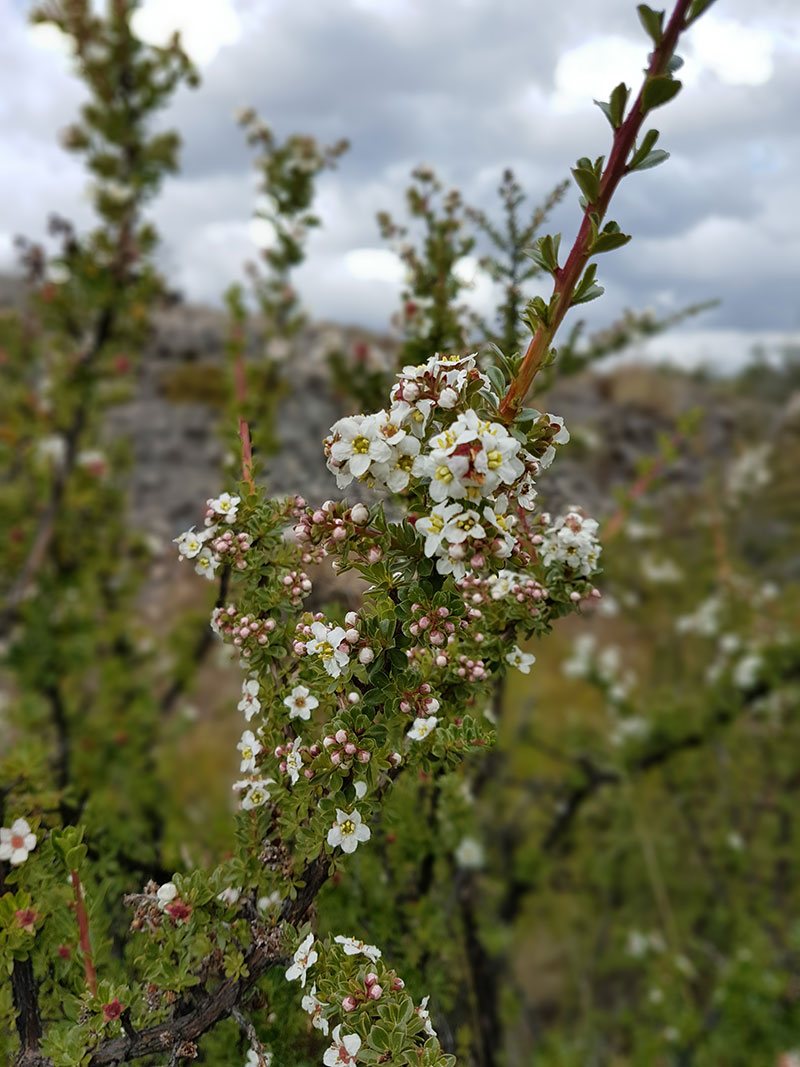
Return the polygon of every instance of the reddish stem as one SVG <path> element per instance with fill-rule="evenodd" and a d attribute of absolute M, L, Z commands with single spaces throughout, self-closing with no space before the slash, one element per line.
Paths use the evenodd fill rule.
<path fill-rule="evenodd" d="M 97 996 L 97 981 L 90 940 L 88 917 L 85 906 L 82 887 L 77 870 L 71 870 L 70 875 L 76 901 L 76 911 L 78 920 L 80 943 L 85 965 L 85 981 L 93 995 Z"/>
<path fill-rule="evenodd" d="M 244 409 L 247 397 L 247 383 L 245 362 L 243 348 L 240 341 L 238 346 L 234 366 L 235 393 L 240 412 L 238 420 L 239 426 L 239 436 L 242 448 L 242 471 L 244 479 L 252 490 L 254 487 L 252 468 L 252 449 L 248 422 L 241 413 Z"/>
<path fill-rule="evenodd" d="M 572 296 L 590 258 L 589 244 L 591 236 L 590 215 L 595 214 L 602 223 L 615 189 L 626 172 L 628 159 L 646 115 L 641 111 L 644 88 L 649 78 L 664 74 L 685 24 L 686 16 L 692 0 L 677 0 L 675 8 L 661 39 L 654 51 L 644 81 L 634 104 L 625 120 L 614 132 L 612 149 L 601 177 L 597 201 L 587 206 L 580 229 L 565 264 L 555 272 L 553 295 L 556 298 L 549 325 L 540 324 L 529 345 L 518 372 L 500 406 L 500 414 L 507 421 L 512 421 L 520 410 L 533 380 L 548 353 L 554 337 L 569 307 Z"/>

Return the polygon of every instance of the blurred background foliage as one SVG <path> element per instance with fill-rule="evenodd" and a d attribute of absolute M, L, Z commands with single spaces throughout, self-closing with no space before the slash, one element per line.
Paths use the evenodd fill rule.
<path fill-rule="evenodd" d="M 581 503 L 604 524 L 603 600 L 540 646 L 531 674 L 496 692 L 485 714 L 498 722 L 498 748 L 435 780 L 402 781 L 391 795 L 372 841 L 319 897 L 319 929 L 360 936 L 381 946 L 417 998 L 428 994 L 442 1044 L 474 1067 L 791 1064 L 800 1040 L 800 927 L 797 830 L 800 576 L 800 352 L 756 353 L 744 372 L 726 377 L 608 360 L 704 309 L 701 303 L 665 320 L 635 309 L 594 337 L 575 324 L 542 381 L 536 405 L 564 416 L 573 441 L 539 485 L 545 510 Z M 225 595 L 225 576 L 205 585 L 179 567 L 169 542 L 204 501 L 237 476 L 239 416 L 250 420 L 259 476 L 278 492 L 297 490 L 314 502 L 334 494 L 321 465 L 321 438 L 337 414 L 380 407 L 396 369 L 442 351 L 516 352 L 525 341 L 520 315 L 536 287 L 538 269 L 524 252 L 566 190 L 559 185 L 532 208 L 510 170 L 501 173 L 497 217 L 473 210 L 428 167 L 412 173 L 402 222 L 384 211 L 376 224 L 408 269 L 395 320 L 384 337 L 307 320 L 290 277 L 304 258 L 308 231 L 324 222 L 314 212 L 314 179 L 344 153 L 344 143 L 325 148 L 303 133 L 280 142 L 252 111 L 242 115 L 274 238 L 227 296 L 228 313 L 186 307 L 153 267 L 157 236 L 143 214 L 165 173 L 177 165 L 178 138 L 150 130 L 151 118 L 191 67 L 179 48 L 148 50 L 130 33 L 130 4 L 112 3 L 104 20 L 78 2 L 43 8 L 70 34 L 92 100 L 67 138 L 93 176 L 98 227 L 86 236 L 55 219 L 56 253 L 22 243 L 25 285 L 0 312 L 0 590 L 3 594 L 0 738 L 0 807 L 33 813 L 46 828 L 79 821 L 85 826 L 94 880 L 87 888 L 99 972 L 122 973 L 126 915 L 120 895 L 194 865 L 210 867 L 229 852 L 240 670 L 211 638 L 207 614 Z M 280 1063 L 317 1063 L 321 1044 L 281 975 L 265 983 L 258 1029 Z M 472 250 L 497 289 L 497 315 L 485 321 L 470 311 L 458 262 Z M 246 1042 L 232 1022 L 204 1039 L 199 1056 L 210 1065 L 244 1058 Z M 51 930 L 52 966 L 81 984 L 75 930 Z M 323 572 L 315 576 L 315 609 L 337 600 L 357 606 L 360 590 Z M 10 1056 L 15 1046 L 9 985 L 0 983 L 0 1049 Z"/>

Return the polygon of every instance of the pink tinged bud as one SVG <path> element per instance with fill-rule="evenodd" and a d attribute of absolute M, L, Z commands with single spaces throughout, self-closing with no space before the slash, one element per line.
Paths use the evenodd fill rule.
<path fill-rule="evenodd" d="M 346 754 L 351 756 L 355 754 L 357 750 L 357 746 L 351 742 L 349 742 L 345 745 L 344 750 Z"/>
<path fill-rule="evenodd" d="M 274 754 L 276 758 L 281 758 L 284 754 L 284 749 L 282 745 L 275 747 Z"/>
<path fill-rule="evenodd" d="M 368 991 L 368 995 L 370 999 L 375 1000 L 379 999 L 383 991 L 382 987 L 378 984 L 375 984 L 370 987 Z"/>
<path fill-rule="evenodd" d="M 429 683 L 424 683 L 419 686 L 419 692 L 424 695 L 428 695 L 432 692 L 432 688 Z"/>
<path fill-rule="evenodd" d="M 398 977 L 393 981 L 393 991 L 401 991 L 404 987 L 404 981 Z"/>
<path fill-rule="evenodd" d="M 285 761 L 281 761 L 279 764 L 279 769 L 280 771 L 285 773 L 287 768 L 287 765 Z"/>
<path fill-rule="evenodd" d="M 314 512 L 312 516 L 312 520 L 314 524 L 324 524 L 327 520 L 327 516 L 325 512 L 319 509 Z"/>
<path fill-rule="evenodd" d="M 368 988 L 377 983 L 378 981 L 378 977 L 376 973 L 370 972 L 365 976 L 365 983 Z"/>
<path fill-rule="evenodd" d="M 367 553 L 367 561 L 372 564 L 379 562 L 382 557 L 383 553 L 381 548 L 377 546 L 372 546 Z"/>
<path fill-rule="evenodd" d="M 441 654 L 436 657 L 435 662 L 438 667 L 443 667 L 447 665 L 448 659 L 446 655 Z"/>
<path fill-rule="evenodd" d="M 399 707 L 401 711 L 405 714 L 411 713 L 411 704 L 405 700 L 400 703 Z"/>
<path fill-rule="evenodd" d="M 316 758 L 320 754 L 321 750 L 320 746 L 314 743 L 309 749 L 309 753 L 312 758 Z"/>
<path fill-rule="evenodd" d="M 323 511 L 330 513 L 335 510 L 336 506 L 335 502 L 331 500 L 328 500 L 323 503 L 322 507 Z"/>
<path fill-rule="evenodd" d="M 287 575 L 282 579 L 284 586 L 291 586 L 293 582 L 293 578 L 289 575 Z"/>
<path fill-rule="evenodd" d="M 602 594 L 600 590 L 594 587 L 591 591 L 590 596 L 596 599 L 602 598 Z"/>
<path fill-rule="evenodd" d="M 314 774 L 313 770 L 309 769 L 311 768 L 306 768 L 303 773 L 304 773 L 304 778 L 309 779 L 313 778 Z"/>
<path fill-rule="evenodd" d="M 359 525 L 363 525 L 367 523 L 369 519 L 369 513 L 367 508 L 362 504 L 356 504 L 351 511 L 351 519 L 354 524 Z"/>
<path fill-rule="evenodd" d="M 259 645 L 264 645 L 268 643 L 268 639 L 266 635 L 263 634 L 259 636 L 257 640 Z"/>
<path fill-rule="evenodd" d="M 312 586 L 310 579 L 306 578 L 301 581 L 300 585 L 302 590 L 307 592 L 311 590 Z"/>
<path fill-rule="evenodd" d="M 337 541 L 341 541 L 345 539 L 347 535 L 347 531 L 342 527 L 337 527 L 332 531 L 332 536 L 333 540 Z"/>
<path fill-rule="evenodd" d="M 305 654 L 305 643 L 295 640 L 292 645 L 294 653 L 299 656 Z"/>
<path fill-rule="evenodd" d="M 359 762 L 366 763 L 370 761 L 371 757 L 371 753 L 369 751 L 361 749 L 363 750 L 358 750 L 358 758 Z"/>
<path fill-rule="evenodd" d="M 359 704 L 361 697 L 359 693 L 355 691 L 348 693 L 347 699 L 349 704 L 354 705 Z"/>
<path fill-rule="evenodd" d="M 531 539 L 531 543 L 535 545 L 540 545 L 545 541 L 542 535 L 536 534 Z"/>
<path fill-rule="evenodd" d="M 581 595 L 577 591 L 573 591 L 570 595 L 570 600 L 573 602 L 577 602 L 581 600 Z"/>
<path fill-rule="evenodd" d="M 347 731 L 343 729 L 339 729 L 335 735 L 335 741 L 340 744 L 345 744 L 348 740 L 348 735 Z"/>
<path fill-rule="evenodd" d="M 249 658 L 251 654 L 251 650 L 246 648 L 247 649 L 243 649 L 242 654 L 243 658 Z"/>
<path fill-rule="evenodd" d="M 352 995 L 348 995 L 342 999 L 342 1006 L 343 1010 L 348 1012 L 352 1011 L 356 1008 L 357 1004 L 356 1000 Z"/>
<path fill-rule="evenodd" d="M 277 624 L 274 619 L 268 619 L 264 624 L 264 629 L 270 632 L 275 630 Z"/>
<path fill-rule="evenodd" d="M 369 664 L 374 658 L 374 653 L 370 648 L 366 647 L 360 650 L 358 657 L 360 664 Z"/>
<path fill-rule="evenodd" d="M 465 668 L 461 667 L 459 667 L 457 673 L 459 677 L 464 677 L 466 676 L 466 672 Z"/>
<path fill-rule="evenodd" d="M 471 566 L 476 569 L 482 569 L 485 565 L 485 557 L 481 554 L 475 554 L 470 561 Z"/>
<path fill-rule="evenodd" d="M 450 622 L 445 623 L 445 627 L 446 632 L 451 634 L 454 632 L 455 628 L 454 624 Z"/>
<path fill-rule="evenodd" d="M 430 618 L 426 615 L 421 617 L 419 621 L 419 625 L 420 629 L 427 629 L 430 625 Z"/>
<path fill-rule="evenodd" d="M 432 631 L 429 636 L 430 643 L 437 646 L 442 644 L 444 642 L 444 638 L 443 634 L 439 631 Z"/>
<path fill-rule="evenodd" d="M 422 606 L 418 603 L 414 603 L 413 605 L 412 603 L 412 612 L 416 613 L 416 612 L 420 611 Z"/>
<path fill-rule="evenodd" d="M 335 743 L 335 739 L 332 735 L 327 735 L 323 740 L 323 745 L 327 748 Z"/>
<path fill-rule="evenodd" d="M 358 630 L 351 628 L 345 631 L 345 639 L 349 644 L 353 644 L 358 641 L 360 636 Z"/>
<path fill-rule="evenodd" d="M 449 609 L 443 606 L 437 609 L 437 613 L 440 618 L 447 618 L 449 615 Z"/>
<path fill-rule="evenodd" d="M 420 629 L 419 625 L 416 623 L 410 623 L 409 630 L 412 636 L 418 636 Z"/>
<path fill-rule="evenodd" d="M 476 643 L 482 643 L 484 639 L 484 635 L 480 632 L 475 634 L 474 639 Z"/>
<path fill-rule="evenodd" d="M 331 762 L 334 766 L 338 766 L 341 762 L 342 757 L 340 750 L 336 750 L 331 753 Z"/>

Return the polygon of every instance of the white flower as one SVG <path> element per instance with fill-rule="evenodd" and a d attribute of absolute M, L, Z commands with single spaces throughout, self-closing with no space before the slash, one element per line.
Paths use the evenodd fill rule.
<path fill-rule="evenodd" d="M 514 591 L 518 583 L 518 575 L 513 571 L 504 569 L 488 578 L 488 583 L 490 587 L 490 595 L 493 600 L 500 600 L 510 593 Z"/>
<path fill-rule="evenodd" d="M 186 531 L 172 541 L 178 545 L 179 557 L 186 559 L 191 559 L 196 557 L 202 549 L 207 535 L 206 533 L 196 533 L 194 526 L 190 530 Z"/>
<path fill-rule="evenodd" d="M 356 1034 L 341 1035 L 341 1026 L 337 1025 L 333 1031 L 332 1037 L 333 1043 L 323 1056 L 323 1064 L 327 1067 L 349 1067 L 356 1062 L 358 1053 L 363 1040 Z"/>
<path fill-rule="evenodd" d="M 250 810 L 263 805 L 269 800 L 269 793 L 267 786 L 275 783 L 272 778 L 249 781 L 245 782 L 244 786 L 247 790 L 241 802 L 242 809 L 246 810 Z"/>
<path fill-rule="evenodd" d="M 363 781 L 357 781 L 354 785 L 355 794 L 358 799 L 362 799 L 366 794 L 367 790 L 367 786 L 366 782 L 362 780 Z"/>
<path fill-rule="evenodd" d="M 178 892 L 177 888 L 173 882 L 167 882 L 160 886 L 156 894 L 157 901 L 159 906 L 162 910 L 178 896 Z"/>
<path fill-rule="evenodd" d="M 230 907 L 233 907 L 237 902 L 241 894 L 241 887 L 227 887 L 220 892 L 217 896 L 218 900 Z"/>
<path fill-rule="evenodd" d="M 455 851 L 454 857 L 458 866 L 466 870 L 478 870 L 484 865 L 485 855 L 481 843 L 474 838 L 467 836 L 462 839 Z"/>
<path fill-rule="evenodd" d="M 333 677 L 339 677 L 349 660 L 349 647 L 345 641 L 345 631 L 340 627 L 329 628 L 323 622 L 314 622 L 311 627 L 314 638 L 305 645 L 308 654 L 317 654 L 321 656 L 326 671 Z"/>
<path fill-rule="evenodd" d="M 552 437 L 552 441 L 557 444 L 561 444 L 568 443 L 570 439 L 570 434 L 565 426 L 563 417 L 556 416 L 546 413 L 545 418 L 550 421 L 551 426 L 555 424 L 560 427 L 559 431 Z"/>
<path fill-rule="evenodd" d="M 531 665 L 535 662 L 535 655 L 523 652 L 516 644 L 513 648 L 505 657 L 506 662 L 511 666 L 515 667 L 522 673 L 529 674 Z"/>
<path fill-rule="evenodd" d="M 290 719 L 298 717 L 304 720 L 309 720 L 311 715 L 312 710 L 319 706 L 319 702 L 315 696 L 311 695 L 310 690 L 304 686 L 298 685 L 292 690 L 290 695 L 283 700 L 283 704 L 290 709 L 289 714 Z"/>
<path fill-rule="evenodd" d="M 299 749 L 301 744 L 301 740 L 298 736 L 294 741 L 292 747 L 287 753 L 285 757 L 286 770 L 289 775 L 291 783 L 294 784 L 299 780 L 300 774 L 303 768 L 303 761 Z"/>
<path fill-rule="evenodd" d="M 429 995 L 423 998 L 415 1012 L 424 1023 L 425 1030 L 429 1036 L 436 1037 L 437 1035 L 430 1020 L 430 1014 L 427 1008 L 429 997 Z"/>
<path fill-rule="evenodd" d="M 259 1052 L 252 1048 L 248 1051 L 245 1063 L 245 1067 L 271 1067 L 273 1056 L 271 1051 L 267 1050 L 262 1047 Z"/>
<path fill-rule="evenodd" d="M 219 561 L 215 559 L 208 548 L 203 548 L 199 554 L 195 557 L 195 572 L 205 577 L 209 580 L 213 580 L 215 575 L 216 570 L 219 565 Z"/>
<path fill-rule="evenodd" d="M 433 556 L 438 550 L 444 535 L 444 529 L 450 519 L 461 511 L 461 507 L 458 503 L 448 504 L 439 503 L 433 508 L 429 516 L 425 516 L 419 519 L 416 524 L 416 529 L 425 536 L 424 554 L 428 557 Z"/>
<path fill-rule="evenodd" d="M 36 835 L 32 832 L 28 823 L 24 818 L 18 818 L 12 824 L 10 828 L 0 828 L 0 859 L 9 861 L 13 865 L 18 865 L 26 861 L 30 852 L 35 848 L 37 840 Z"/>
<path fill-rule="evenodd" d="M 259 689 L 259 684 L 256 678 L 249 678 L 244 681 L 242 687 L 242 697 L 237 706 L 239 710 L 243 712 L 248 723 L 255 714 L 261 710 L 261 705 L 258 699 Z"/>
<path fill-rule="evenodd" d="M 545 566 L 549 566 L 554 562 L 562 562 L 582 576 L 589 577 L 596 569 L 601 549 L 596 537 L 598 526 L 596 520 L 585 517 L 573 509 L 558 518 L 546 531 L 542 548 L 542 560 Z"/>
<path fill-rule="evenodd" d="M 290 981 L 300 978 L 301 987 L 305 987 L 307 970 L 318 960 L 318 954 L 313 947 L 314 941 L 314 934 L 310 932 L 294 953 L 293 962 L 285 973 L 286 979 Z"/>
<path fill-rule="evenodd" d="M 412 740 L 419 741 L 428 737 L 436 727 L 438 720 L 436 716 L 431 716 L 427 717 L 419 717 L 415 718 L 412 728 L 408 731 L 406 736 Z"/>
<path fill-rule="evenodd" d="M 366 956 L 370 961 L 374 963 L 381 958 L 381 952 L 375 945 L 369 945 L 358 939 L 337 935 L 333 940 L 342 946 L 343 950 L 346 955 L 352 955 L 361 954 Z"/>
<path fill-rule="evenodd" d="M 208 500 L 206 505 L 216 513 L 224 517 L 227 523 L 231 523 L 235 521 L 240 497 L 236 496 L 232 496 L 228 493 L 223 493 L 217 498 Z"/>
<path fill-rule="evenodd" d="M 320 1030 L 327 1036 L 329 1031 L 329 1024 L 326 1018 L 322 1017 L 322 1009 L 328 1006 L 316 996 L 316 986 L 314 983 L 308 993 L 303 996 L 301 1002 L 302 1007 L 311 1017 L 312 1026 Z"/>
<path fill-rule="evenodd" d="M 384 411 L 375 414 L 350 416 L 338 420 L 331 429 L 331 434 L 325 441 L 325 450 L 328 457 L 327 466 L 336 477 L 338 488 L 345 488 L 355 477 L 361 480 L 368 480 L 367 476 L 372 464 L 385 464 L 391 459 L 392 450 L 381 432 L 381 423 L 391 421 L 389 414 Z"/>
<path fill-rule="evenodd" d="M 236 745 L 241 754 L 240 772 L 254 771 L 256 768 L 256 758 L 262 750 L 261 744 L 250 730 L 243 732 L 240 742 Z"/>
<path fill-rule="evenodd" d="M 749 653 L 742 658 L 735 666 L 732 677 L 735 685 L 742 689 L 750 689 L 755 685 L 762 665 L 762 658 L 757 654 L 753 653 Z"/>
<path fill-rule="evenodd" d="M 354 809 L 350 814 L 337 809 L 336 814 L 336 820 L 327 835 L 327 843 L 333 848 L 340 846 L 344 852 L 351 853 L 355 851 L 359 843 L 366 841 L 370 838 L 371 834 L 369 827 L 362 823 L 360 812 Z"/>

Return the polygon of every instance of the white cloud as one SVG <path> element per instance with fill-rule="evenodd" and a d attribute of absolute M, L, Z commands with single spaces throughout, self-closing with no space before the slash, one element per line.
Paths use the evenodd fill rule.
<path fill-rule="evenodd" d="M 634 41 L 618 36 L 599 36 L 591 39 L 563 53 L 557 62 L 554 74 L 555 92 L 551 102 L 556 111 L 563 112 L 590 108 L 594 99 L 607 100 L 613 88 L 622 80 L 636 91 L 642 78 L 642 71 L 647 59 L 647 46 L 641 41 Z"/>
<path fill-rule="evenodd" d="M 776 40 L 770 30 L 755 24 L 748 25 L 722 18 L 711 12 L 700 20 L 693 28 L 687 42 L 687 50 L 697 64 L 709 71 L 725 84 L 751 86 L 762 85 L 770 80 L 774 72 L 773 51 Z"/>
<path fill-rule="evenodd" d="M 155 45 L 165 45 L 176 30 L 180 32 L 183 46 L 194 62 L 202 67 L 212 62 L 221 49 L 238 41 L 242 31 L 240 19 L 232 0 L 145 0 L 144 4 L 135 13 L 132 24 L 136 33 L 144 40 Z"/>
<path fill-rule="evenodd" d="M 401 285 L 405 274 L 405 269 L 399 257 L 389 250 L 377 248 L 359 248 L 346 253 L 344 260 L 345 269 L 355 278 L 361 280 L 387 282 L 395 286 Z"/>

